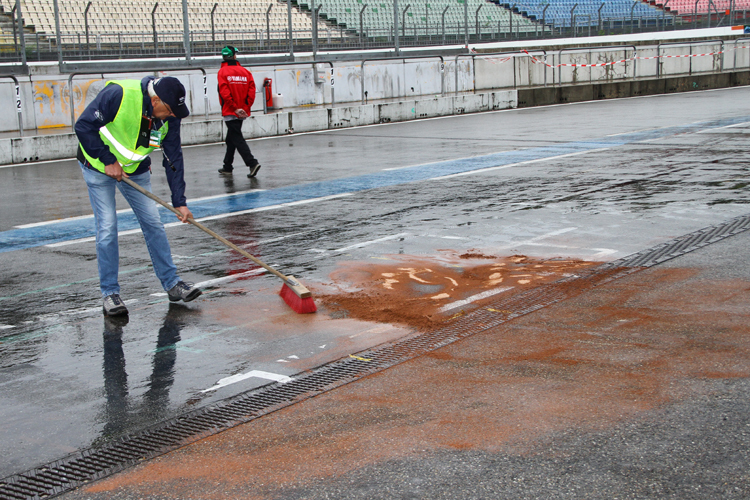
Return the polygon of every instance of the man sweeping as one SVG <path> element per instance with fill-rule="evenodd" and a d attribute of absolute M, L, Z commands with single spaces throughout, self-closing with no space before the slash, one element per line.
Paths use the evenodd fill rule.
<path fill-rule="evenodd" d="M 239 63 L 236 58 L 237 49 L 232 46 L 227 46 L 222 49 L 223 62 L 217 76 L 218 82 L 219 99 L 222 106 L 222 113 L 227 129 L 226 140 L 226 150 L 223 167 L 217 171 L 224 175 L 232 175 L 235 150 L 239 153 L 246 166 L 250 169 L 247 177 L 252 178 L 256 176 L 261 166 L 257 159 L 252 154 L 242 133 L 242 123 L 250 115 L 250 111 L 255 99 L 256 87 L 252 74 Z"/>
<path fill-rule="evenodd" d="M 200 289 L 180 279 L 172 259 L 170 246 L 155 203 L 121 180 L 125 177 L 151 192 L 151 161 L 148 154 L 159 146 L 164 154 L 163 162 L 172 195 L 172 204 L 180 213 L 179 219 L 184 223 L 193 215 L 186 205 L 183 158 L 180 135 L 181 120 L 190 114 L 185 102 L 185 88 L 178 79 L 171 77 L 155 78 L 151 76 L 139 80 L 110 81 L 87 107 L 74 126 L 80 143 L 77 156 L 87 187 L 96 223 L 96 249 L 101 292 L 103 297 L 103 311 L 106 316 L 127 315 L 128 311 L 120 296 L 120 288 L 118 280 L 119 253 L 115 191 L 117 187 L 134 211 L 141 227 L 156 275 L 171 301 L 191 301 L 202 294 Z"/>

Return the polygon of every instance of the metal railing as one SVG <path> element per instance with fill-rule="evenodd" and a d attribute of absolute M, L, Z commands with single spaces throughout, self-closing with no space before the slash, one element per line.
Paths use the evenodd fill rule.
<path fill-rule="evenodd" d="M 610 50 L 619 52 L 620 50 L 624 50 L 624 60 L 626 65 L 629 59 L 627 56 L 627 51 L 632 50 L 633 54 L 632 58 L 633 64 L 633 79 L 636 75 L 637 53 L 637 48 L 633 45 L 623 45 L 619 46 L 614 46 L 590 48 L 587 52 L 588 56 L 588 68 L 592 63 L 592 53 Z M 580 48 L 576 49 L 572 48 L 565 48 L 558 51 L 558 82 L 562 82 L 562 67 L 563 69 L 562 57 L 563 53 L 575 51 L 581 52 Z M 592 83 L 592 72 L 589 72 L 589 83 Z"/>
<path fill-rule="evenodd" d="M 19 133 L 22 138 L 24 136 L 23 115 L 21 93 L 20 85 L 18 79 L 13 75 L 1 75 L 0 78 L 8 78 L 13 80 L 15 89 L 15 105 L 18 119 Z"/>
<path fill-rule="evenodd" d="M 513 61 L 512 69 L 513 75 L 513 89 L 518 87 L 517 79 L 516 62 L 518 56 L 531 59 L 535 57 L 534 53 L 542 55 L 544 61 L 546 64 L 547 56 L 547 51 L 540 49 L 540 50 L 507 52 L 472 54 L 460 54 L 456 56 L 454 60 L 455 74 L 455 93 L 458 94 L 459 82 L 459 73 L 457 70 L 459 58 L 471 58 L 472 62 L 473 82 L 474 90 L 476 90 L 476 65 L 475 61 L 477 57 L 484 59 L 489 59 L 495 57 L 506 57 Z M 543 85 L 547 86 L 547 71 L 544 71 L 544 81 Z"/>
<path fill-rule="evenodd" d="M 101 72 L 74 72 L 69 75 L 68 84 L 70 104 L 71 122 L 71 126 L 74 126 L 75 122 L 75 94 L 72 90 L 72 84 L 74 76 L 101 74 Z M 171 71 L 201 71 L 203 75 L 204 98 L 205 112 L 205 117 L 208 118 L 208 108 L 207 85 L 207 74 L 205 69 L 197 67 L 180 68 L 171 68 Z M 135 73 L 145 73 L 144 69 L 137 71 L 117 71 L 118 74 Z M 102 80 L 106 79 L 102 73 Z"/>
<path fill-rule="evenodd" d="M 64 61 L 105 59 L 175 57 L 196 57 L 217 54 L 226 43 L 236 46 L 244 53 L 283 53 L 292 54 L 296 51 L 341 50 L 445 45 L 524 39 L 530 40 L 546 38 L 616 34 L 677 29 L 692 29 L 698 24 L 718 25 L 744 21 L 747 17 L 746 10 L 732 10 L 728 16 L 724 13 L 698 12 L 642 17 L 601 17 L 594 14 L 574 14 L 567 20 L 549 17 L 522 25 L 517 20 L 491 21 L 480 21 L 478 13 L 474 15 L 473 29 L 469 30 L 465 22 L 454 15 L 450 21 L 436 14 L 427 20 L 406 18 L 384 25 L 340 25 L 329 20 L 330 27 L 318 34 L 316 29 L 277 29 L 268 24 L 259 24 L 251 29 L 237 30 L 216 29 L 192 30 L 187 33 L 183 30 L 157 31 L 155 20 L 151 28 L 138 33 L 91 33 L 89 29 L 79 33 L 25 34 L 23 29 L 13 29 L 19 33 L 12 44 L 0 44 L 0 61 Z M 23 21 L 15 11 L 13 21 Z"/>
<path fill-rule="evenodd" d="M 663 64 L 663 59 L 671 56 L 664 56 L 662 53 L 662 47 L 689 47 L 689 54 L 680 54 L 679 57 L 687 57 L 689 64 L 688 74 L 693 75 L 693 57 L 694 59 L 693 48 L 697 45 L 704 45 L 719 44 L 720 49 L 718 54 L 711 54 L 714 55 L 721 55 L 719 62 L 720 66 L 719 71 L 723 71 L 724 63 L 724 42 L 721 40 L 705 40 L 707 41 L 695 42 L 677 42 L 659 43 L 657 47 L 657 54 L 658 60 L 656 76 L 661 76 L 661 68 Z"/>
<path fill-rule="evenodd" d="M 396 61 L 400 60 L 405 67 L 407 60 L 432 59 L 440 59 L 441 96 L 445 94 L 445 87 L 444 76 L 445 62 L 443 56 L 439 55 L 433 55 L 431 56 L 411 56 L 399 58 L 374 58 L 362 60 L 360 64 L 361 70 L 361 100 L 362 104 L 366 104 L 367 92 L 365 89 L 365 65 L 367 62 L 382 61 Z"/>
<path fill-rule="evenodd" d="M 457 54 L 453 62 L 453 67 L 448 67 L 442 55 L 408 56 L 382 58 L 352 59 L 345 63 L 349 71 L 355 71 L 359 61 L 360 99 L 364 104 L 367 99 L 367 63 L 378 61 L 390 61 L 403 64 L 404 69 L 409 62 L 434 59 L 439 63 L 440 95 L 446 95 L 445 73 L 453 70 L 455 77 L 455 92 L 477 92 L 477 58 L 487 59 L 499 69 L 494 69 L 489 65 L 481 68 L 482 88 L 494 88 L 498 89 L 548 85 L 548 75 L 552 75 L 552 85 L 575 84 L 576 80 L 563 81 L 563 66 L 589 67 L 622 64 L 631 64 L 632 70 L 627 70 L 616 79 L 660 78 L 665 76 L 664 61 L 668 58 L 688 57 L 691 62 L 694 57 L 713 57 L 716 62 L 700 73 L 720 73 L 731 65 L 731 70 L 750 69 L 750 45 L 746 45 L 750 38 L 742 38 L 732 41 L 710 40 L 691 42 L 661 43 L 654 46 L 637 48 L 631 45 L 601 47 L 560 49 L 554 53 L 549 64 L 549 54 L 545 50 L 509 52 Z M 74 78 L 81 75 L 100 75 L 103 81 L 106 73 L 147 73 L 165 70 L 174 71 L 200 71 L 203 76 L 203 92 L 206 120 L 209 115 L 206 70 L 200 67 L 188 67 L 167 64 L 163 62 L 130 69 L 100 62 L 98 67 L 85 71 L 71 71 L 68 77 L 68 89 L 71 123 L 75 123 L 75 93 L 72 89 Z M 323 92 L 322 105 L 335 105 L 334 80 L 334 62 L 330 60 L 313 60 L 313 61 L 253 63 L 249 61 L 242 64 L 250 68 L 270 68 L 274 72 L 293 67 L 311 66 L 314 74 L 312 81 L 317 85 L 327 81 L 318 74 L 320 65 L 326 65 L 331 72 L 330 104 L 326 102 L 326 93 Z M 22 92 L 18 78 L 8 74 L 0 76 L 13 80 L 15 87 L 15 96 L 19 133 L 23 136 Z M 527 57 L 530 64 L 542 64 L 543 72 L 529 73 L 528 80 L 518 81 L 517 75 L 520 68 L 517 61 Z M 586 63 L 563 63 L 563 55 L 574 51 L 586 56 Z M 669 76 L 695 73 L 692 62 L 685 72 L 679 65 L 670 65 Z M 467 72 L 473 77 L 471 88 L 459 89 L 459 75 Z M 596 77 L 591 71 L 588 78 L 589 83 L 613 81 L 612 72 Z M 658 59 L 652 74 L 649 66 L 638 66 L 638 59 Z M 592 63 L 593 54 L 602 52 L 616 56 L 604 58 L 606 62 Z M 471 67 L 459 72 L 459 61 L 464 58 L 470 59 Z M 407 91 L 399 89 L 396 96 L 383 95 L 376 98 L 404 97 Z M 705 53 L 696 53 L 695 47 L 717 47 Z M 667 53 L 666 48 L 681 48 L 678 54 Z M 738 63 L 738 53 L 744 50 L 742 63 Z M 507 71 L 512 71 L 512 83 L 508 77 Z M 643 73 L 645 69 L 648 74 L 638 74 L 639 69 Z M 730 60 L 729 49 L 734 51 Z M 503 63 L 513 60 L 504 68 Z M 493 58 L 505 58 L 493 62 Z M 507 81 L 500 83 L 505 76 Z M 619 60 L 617 54 L 623 54 Z"/>

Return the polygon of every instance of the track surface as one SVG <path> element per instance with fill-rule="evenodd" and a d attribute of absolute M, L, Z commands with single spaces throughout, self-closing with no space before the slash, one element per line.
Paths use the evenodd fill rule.
<path fill-rule="evenodd" d="M 283 271 L 294 275 L 319 294 L 343 294 L 364 286 L 355 274 L 377 263 L 397 269 L 429 263 L 453 266 L 466 254 L 507 258 L 516 254 L 543 261 L 553 258 L 600 262 L 613 260 L 748 212 L 747 135 L 750 131 L 750 114 L 736 104 L 748 100 L 750 89 L 739 89 L 507 111 L 253 141 L 250 146 L 263 165 L 257 180 L 247 179 L 239 167 L 233 180 L 220 178 L 216 172 L 224 152 L 221 145 L 186 148 L 188 201 L 198 217 L 207 217 L 206 224 Z M 131 312 L 129 323 L 113 327 L 101 318 L 87 194 L 74 161 L 0 168 L 1 219 L 0 246 L 0 432 L 0 476 L 13 474 L 270 382 L 269 377 L 285 377 L 411 333 L 413 326 L 387 317 L 363 321 L 323 305 L 315 316 L 294 316 L 275 295 L 281 284 L 194 228 L 174 224 L 167 229 L 180 272 L 185 279 L 202 283 L 208 293 L 188 306 L 169 305 L 152 272 L 140 234 L 121 235 L 121 286 Z M 743 280 L 745 264 L 729 260 L 720 272 Z M 157 172 L 154 192 L 168 200 L 166 180 Z M 252 372 L 259 374 L 226 386 L 220 380 Z M 123 212 L 121 229 L 130 229 L 130 215 Z M 461 290 L 462 298 L 481 292 L 482 288 Z"/>

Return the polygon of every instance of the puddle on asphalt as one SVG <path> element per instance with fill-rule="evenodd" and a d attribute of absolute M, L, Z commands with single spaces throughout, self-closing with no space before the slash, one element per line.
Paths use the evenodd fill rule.
<path fill-rule="evenodd" d="M 349 318 L 375 322 L 402 324 L 421 330 L 430 329 L 457 316 L 478 308 L 497 299 L 573 275 L 583 269 L 594 266 L 600 263 L 564 258 L 539 259 L 522 255 L 494 256 L 471 250 L 462 254 L 442 255 L 433 258 L 421 256 L 389 256 L 384 263 L 343 262 L 330 276 L 331 282 L 324 284 L 325 291 L 316 291 L 316 302 L 323 306 L 323 312 L 333 318 Z"/>

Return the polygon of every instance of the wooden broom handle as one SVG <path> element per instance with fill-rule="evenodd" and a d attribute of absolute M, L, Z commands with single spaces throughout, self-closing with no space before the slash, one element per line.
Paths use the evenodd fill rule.
<path fill-rule="evenodd" d="M 187 221 L 223 243 L 227 246 L 238 252 L 281 279 L 291 285 L 296 285 L 297 283 L 275 269 L 261 261 L 257 258 L 235 244 L 196 221 L 190 216 Z M 142 187 L 128 178 L 123 176 L 122 181 L 174 213 L 179 217 L 183 215 L 176 209 L 172 205 L 168 204 L 152 193 L 146 190 Z"/>

